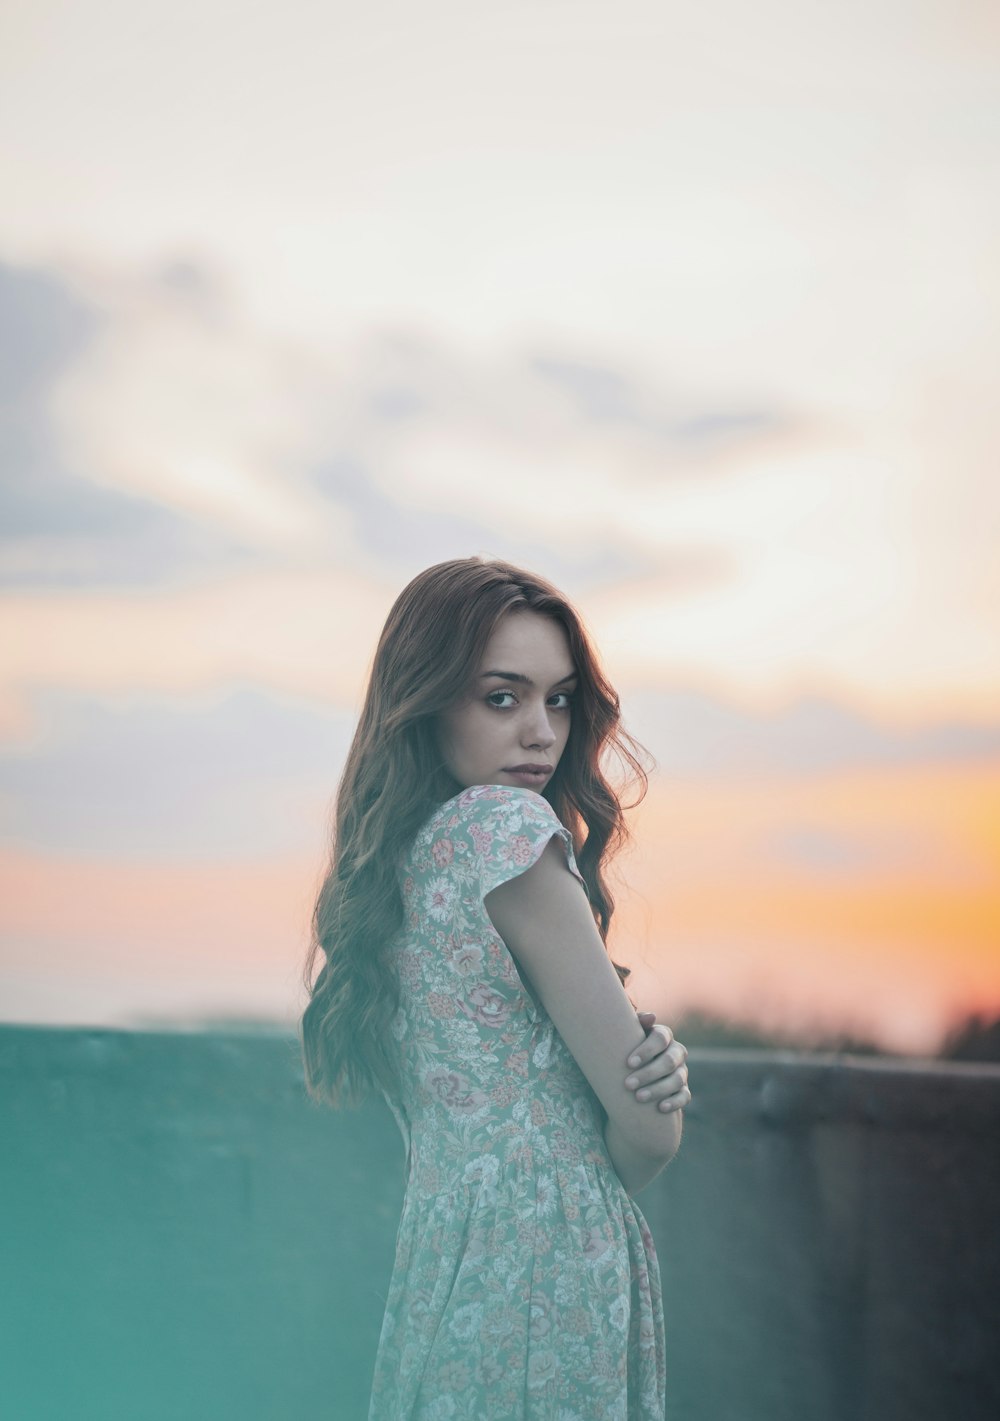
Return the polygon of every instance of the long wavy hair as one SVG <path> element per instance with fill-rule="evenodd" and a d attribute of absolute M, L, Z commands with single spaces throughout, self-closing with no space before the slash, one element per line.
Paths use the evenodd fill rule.
<path fill-rule="evenodd" d="M 307 1091 L 316 1102 L 356 1108 L 380 1088 L 391 1097 L 399 1095 L 398 1069 L 384 1042 L 400 1002 L 400 985 L 389 948 L 405 917 L 396 867 L 422 825 L 440 804 L 461 791 L 438 748 L 438 716 L 468 694 L 492 634 L 505 615 L 526 609 L 554 618 L 565 628 L 578 679 L 566 748 L 542 793 L 571 834 L 596 923 L 606 948 L 615 903 L 603 873 L 608 862 L 632 837 L 622 814 L 645 798 L 649 780 L 638 755 L 653 758 L 621 725 L 619 697 L 604 676 L 582 621 L 565 597 L 544 578 L 501 560 L 473 557 L 439 563 L 418 574 L 402 591 L 391 608 L 375 651 L 359 721 L 338 786 L 329 865 L 313 910 L 311 942 L 303 976 L 310 998 L 302 1017 L 300 1035 Z M 606 777 L 602 762 L 610 751 L 628 768 L 618 793 Z M 637 796 L 624 805 L 619 794 L 629 783 L 637 788 Z M 624 987 L 631 970 L 611 960 Z"/>

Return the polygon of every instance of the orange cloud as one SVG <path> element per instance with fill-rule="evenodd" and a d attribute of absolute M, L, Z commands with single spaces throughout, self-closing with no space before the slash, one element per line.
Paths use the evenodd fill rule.
<path fill-rule="evenodd" d="M 1000 766 L 881 769 L 794 781 L 655 781 L 632 820 L 636 841 L 612 869 L 619 884 L 611 953 L 634 966 L 629 988 L 639 1005 L 653 1006 L 667 1022 L 687 1005 L 699 1004 L 776 1024 L 817 1023 L 867 1031 L 898 1051 L 933 1052 L 952 1017 L 1000 1006 L 1000 845 L 993 807 L 1000 792 Z M 8 1016 L 31 1018 L 28 1001 L 44 1001 L 46 1019 L 107 1021 L 139 1012 L 183 1012 L 207 1004 L 291 1022 L 304 1002 L 299 980 L 308 942 L 309 917 L 322 872 L 322 844 L 310 858 L 186 864 L 47 857 L 11 848 L 0 854 L 0 894 L 4 902 Z M 827 863 L 797 859 L 790 831 L 804 824 L 858 846 L 858 856 Z M 911 860 L 885 850 L 896 837 Z"/>
<path fill-rule="evenodd" d="M 44 1000 L 46 1020 L 113 1023 L 123 1016 L 191 1011 L 204 1004 L 289 1021 L 305 1001 L 298 984 L 306 952 L 313 895 L 320 882 L 319 853 L 315 861 L 166 864 L 51 858 L 10 849 L 0 855 L 0 895 L 4 903 L 3 970 L 11 984 L 7 993 L 6 1018 L 34 1017 L 33 1011 L 20 1009 L 16 994 L 23 987 L 26 1003 Z"/>
<path fill-rule="evenodd" d="M 636 846 L 618 872 L 634 893 L 621 893 L 617 945 L 633 963 L 644 992 L 669 1012 L 694 1003 L 752 1016 L 849 1023 L 902 1050 L 931 1051 L 950 1020 L 969 1010 L 1000 1007 L 1000 838 L 994 809 L 1000 789 L 1000 766 L 879 769 L 791 782 L 775 781 L 657 783 L 635 816 Z M 803 824 L 831 832 L 862 849 L 862 864 L 805 864 L 774 851 L 775 832 Z M 883 867 L 877 856 L 894 832 L 913 855 L 909 864 L 896 855 Z"/>

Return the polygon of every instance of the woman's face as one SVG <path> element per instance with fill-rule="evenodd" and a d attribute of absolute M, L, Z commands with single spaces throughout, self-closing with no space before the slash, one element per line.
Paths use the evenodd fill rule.
<path fill-rule="evenodd" d="M 570 705 L 578 681 L 563 623 L 539 613 L 526 610 L 508 613 L 493 632 L 467 698 L 440 715 L 438 725 L 439 744 L 451 774 L 463 788 L 477 784 L 524 784 L 541 792 L 557 766 L 569 737 L 571 717 Z M 514 772 L 525 764 L 547 766 L 547 772 L 532 778 Z"/>

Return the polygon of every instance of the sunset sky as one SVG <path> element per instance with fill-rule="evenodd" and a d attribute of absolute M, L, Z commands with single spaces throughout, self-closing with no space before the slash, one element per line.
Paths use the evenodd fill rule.
<path fill-rule="evenodd" d="M 979 1 L 679 6 L 659 3 L 341 4 L 34 0 L 0 18 L 0 903 L 0 1019 L 115 1024 L 234 1015 L 293 1022 L 333 796 L 382 621 L 405 582 L 432 562 L 478 554 L 506 557 L 553 580 L 580 609 L 622 700 L 626 726 L 656 757 L 647 799 L 630 817 L 636 841 L 621 858 L 613 956 L 632 965 L 634 996 L 665 1019 L 695 1005 L 773 1024 L 862 1031 L 896 1052 L 928 1053 L 966 1011 L 1000 1012 L 1000 10 Z"/>

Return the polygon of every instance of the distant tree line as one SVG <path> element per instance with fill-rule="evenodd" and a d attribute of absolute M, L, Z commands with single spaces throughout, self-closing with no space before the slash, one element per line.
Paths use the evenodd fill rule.
<path fill-rule="evenodd" d="M 677 1037 L 688 1047 L 736 1048 L 849 1054 L 893 1057 L 907 1054 L 889 1050 L 871 1038 L 847 1032 L 825 1032 L 820 1029 L 798 1028 L 766 1028 L 755 1022 L 700 1008 L 693 1008 L 665 1017 Z M 931 1054 L 934 1059 L 990 1062 L 1000 1062 L 1000 1017 L 972 1013 L 952 1026 L 938 1051 Z M 286 1033 L 288 1026 L 271 1020 L 234 1017 L 203 1017 L 193 1024 L 195 1030 L 265 1034 Z M 156 1029 L 167 1024 L 151 1018 L 135 1024 L 141 1029 Z"/>
<path fill-rule="evenodd" d="M 680 1013 L 668 1019 L 675 1035 L 689 1047 L 744 1048 L 887 1056 L 904 1054 L 891 1051 L 871 1039 L 848 1032 L 824 1032 L 820 1030 L 768 1029 L 752 1022 L 697 1008 Z M 934 1055 L 936 1059 L 992 1062 L 1000 1062 L 1000 1016 L 990 1017 L 975 1013 L 967 1016 L 951 1028 L 938 1051 Z"/>
<path fill-rule="evenodd" d="M 940 1055 L 947 1059 L 989 1062 L 1000 1062 L 1000 1015 L 991 1017 L 974 1012 L 958 1023 L 949 1031 Z"/>

